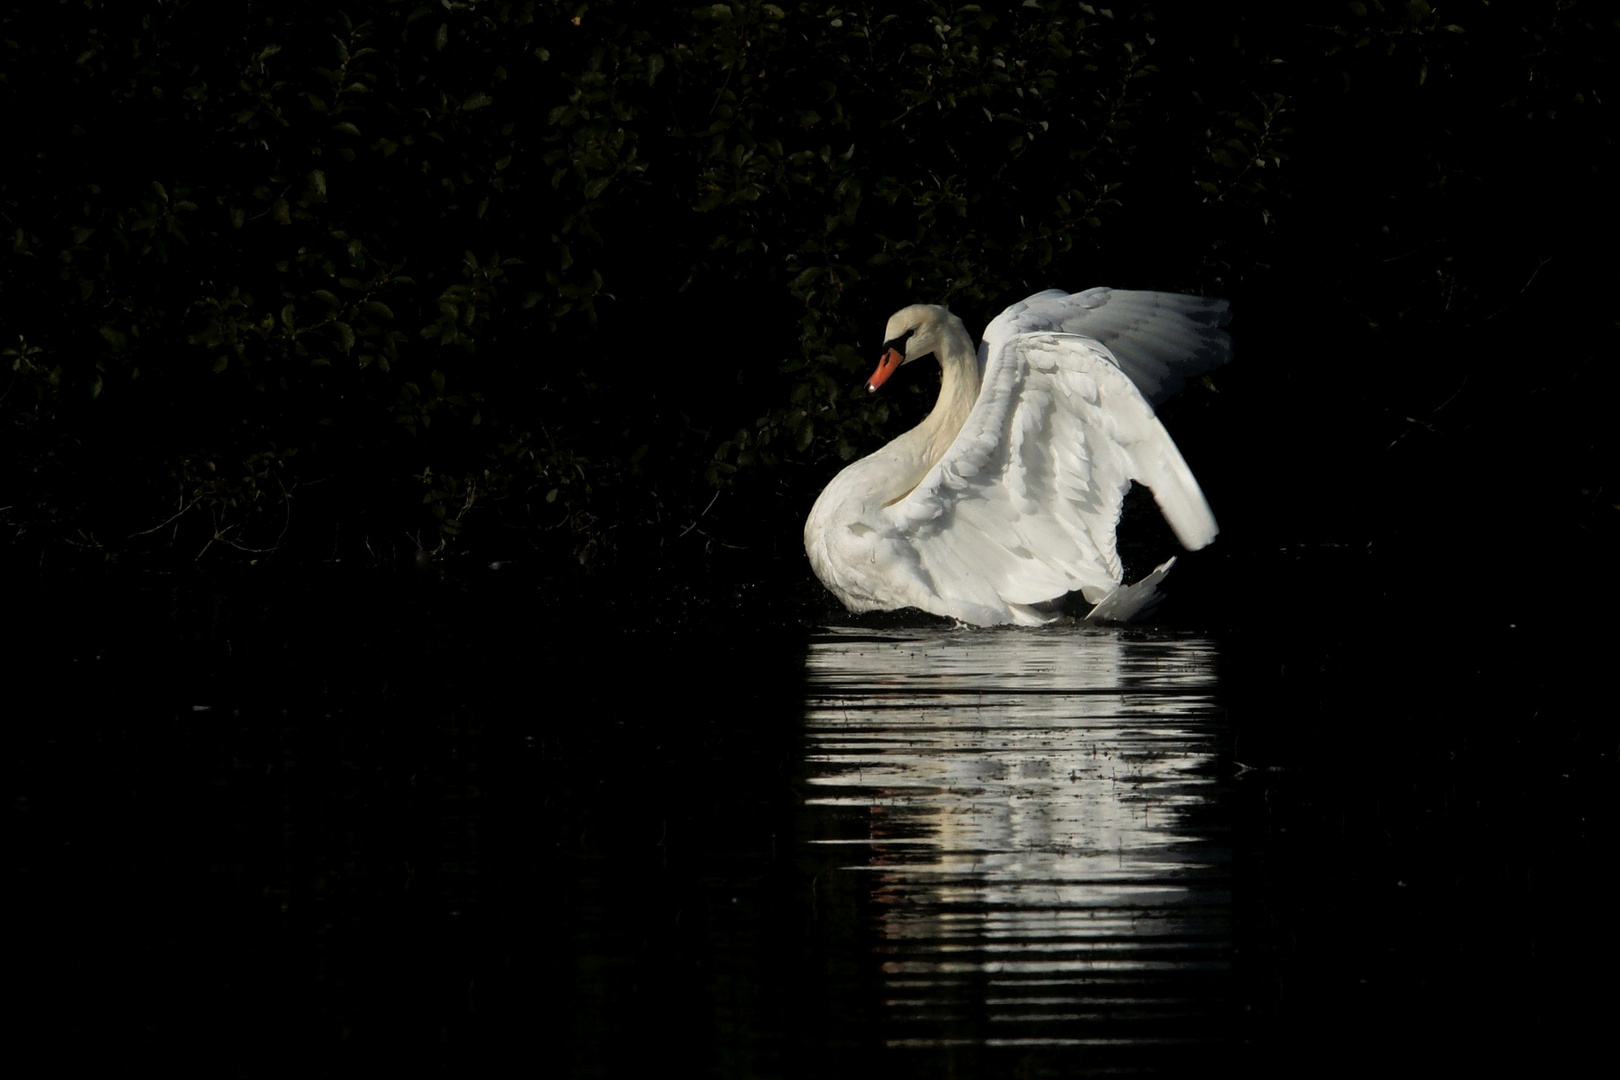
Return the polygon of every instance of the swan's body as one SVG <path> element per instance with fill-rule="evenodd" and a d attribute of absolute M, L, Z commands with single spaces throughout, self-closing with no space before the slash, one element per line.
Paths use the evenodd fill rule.
<path fill-rule="evenodd" d="M 1043 624 L 1059 617 L 1058 602 L 1075 591 L 1095 606 L 1087 619 L 1125 619 L 1145 605 L 1174 560 L 1126 587 L 1114 537 L 1125 494 L 1133 481 L 1147 484 L 1183 546 L 1195 550 L 1213 541 L 1218 528 L 1201 490 L 1152 408 L 1188 380 L 1230 359 L 1226 301 L 1182 295 L 1093 289 L 1079 294 L 1045 291 L 1009 308 L 989 325 L 977 353 L 961 321 L 943 307 L 916 304 L 893 315 L 887 327 L 884 359 L 868 387 L 873 390 L 903 363 L 933 353 L 944 370 L 939 400 L 923 423 L 840 472 L 817 499 L 805 527 L 805 547 L 816 576 L 853 612 L 913 607 L 971 624 Z"/>

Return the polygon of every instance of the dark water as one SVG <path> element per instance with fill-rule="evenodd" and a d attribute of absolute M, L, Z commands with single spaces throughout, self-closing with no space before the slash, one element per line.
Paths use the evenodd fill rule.
<path fill-rule="evenodd" d="M 1413 1065 L 1550 1069 L 1594 1044 L 1617 1018 L 1610 866 L 1616 852 L 1616 723 L 1603 701 L 1605 638 L 1481 619 L 1449 627 L 1322 619 L 1204 631 L 824 629 L 747 611 L 682 619 L 634 606 L 565 619 L 537 581 L 487 578 L 458 584 L 382 575 L 275 583 L 57 580 L 16 590 L 7 758 L 13 841 L 8 854 L 18 1030 L 68 1067 L 157 1065 L 183 1075 L 506 1074 L 517 1064 L 555 1075 L 629 1075 L 689 1064 L 712 1075 L 1041 1076 L 1185 1072 L 1224 1063 L 1279 1076 Z"/>

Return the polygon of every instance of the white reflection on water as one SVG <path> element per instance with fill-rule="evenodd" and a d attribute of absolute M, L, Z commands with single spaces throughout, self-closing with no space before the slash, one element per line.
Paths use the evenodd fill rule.
<path fill-rule="evenodd" d="M 815 844 L 845 844 L 848 870 L 871 873 L 891 1044 L 1116 1045 L 1203 1043 L 1224 1038 L 1230 944 L 1229 854 L 1216 803 L 1224 784 L 1216 776 L 1215 645 L 1207 639 L 1114 631 L 868 631 L 834 628 L 813 642 L 809 654 L 808 766 Z"/>

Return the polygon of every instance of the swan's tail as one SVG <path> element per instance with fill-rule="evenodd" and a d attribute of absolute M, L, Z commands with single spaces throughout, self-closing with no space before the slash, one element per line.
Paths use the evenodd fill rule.
<path fill-rule="evenodd" d="M 1142 613 L 1158 601 L 1157 589 L 1175 563 L 1174 557 L 1156 568 L 1151 574 L 1134 584 L 1118 586 L 1100 601 L 1084 619 L 1083 623 L 1089 625 L 1105 622 L 1125 622 Z"/>

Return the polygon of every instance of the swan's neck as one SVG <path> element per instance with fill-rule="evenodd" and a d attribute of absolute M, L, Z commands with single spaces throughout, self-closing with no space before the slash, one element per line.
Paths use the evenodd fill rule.
<path fill-rule="evenodd" d="M 877 451 L 845 468 L 821 493 L 806 524 L 806 548 L 815 553 L 833 525 L 854 523 L 865 527 L 873 511 L 896 503 L 912 491 L 947 452 L 976 404 L 980 390 L 980 373 L 974 346 L 960 320 L 946 312 L 934 353 L 942 369 L 941 391 L 933 409 L 922 422 Z"/>
<path fill-rule="evenodd" d="M 886 450 L 894 452 L 899 459 L 889 466 L 884 503 L 895 501 L 911 491 L 946 453 L 964 424 L 979 396 L 980 376 L 975 350 L 963 324 L 954 316 L 949 316 L 941 335 L 943 344 L 934 351 L 942 370 L 941 390 L 933 410 L 921 423 L 892 442 Z"/>

